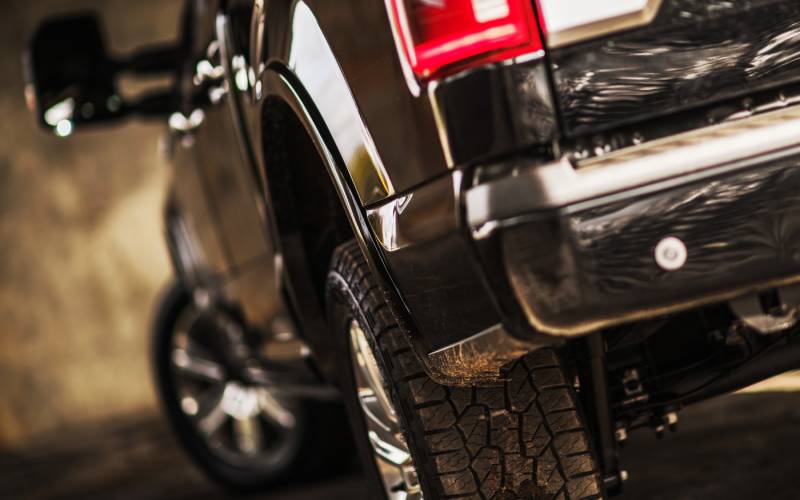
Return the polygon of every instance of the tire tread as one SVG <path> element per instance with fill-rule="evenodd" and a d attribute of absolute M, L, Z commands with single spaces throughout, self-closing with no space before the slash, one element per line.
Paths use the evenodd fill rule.
<path fill-rule="evenodd" d="M 548 348 L 535 351 L 512 363 L 506 370 L 507 380 L 501 385 L 489 387 L 449 387 L 438 384 L 427 375 L 408 338 L 394 317 L 380 288 L 372 278 L 368 265 L 356 241 L 339 246 L 332 260 L 331 274 L 343 279 L 328 279 L 328 300 L 345 295 L 335 290 L 345 282 L 375 337 L 394 386 L 390 388 L 408 424 L 406 430 L 418 470 L 422 468 L 428 483 L 437 498 L 471 498 L 484 500 L 533 499 L 554 499 L 576 500 L 602 498 L 603 494 L 596 459 L 591 451 L 588 431 L 580 416 L 576 397 L 566 378 L 557 351 Z"/>

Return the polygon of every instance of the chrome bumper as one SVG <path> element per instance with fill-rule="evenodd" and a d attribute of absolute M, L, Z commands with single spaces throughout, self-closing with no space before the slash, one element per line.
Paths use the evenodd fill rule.
<path fill-rule="evenodd" d="M 537 166 L 516 165 L 507 176 L 473 187 L 464 194 L 466 220 L 489 274 L 502 274 L 497 284 L 502 300 L 515 300 L 530 325 L 544 333 L 561 336 L 573 336 L 629 321 L 674 312 L 800 281 L 800 108 L 792 107 L 647 143 L 576 165 L 563 161 Z"/>

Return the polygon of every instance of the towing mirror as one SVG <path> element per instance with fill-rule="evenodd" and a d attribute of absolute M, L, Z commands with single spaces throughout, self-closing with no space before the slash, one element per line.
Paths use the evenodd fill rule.
<path fill-rule="evenodd" d="M 106 51 L 105 41 L 98 18 L 92 12 L 47 20 L 40 25 L 34 34 L 24 59 L 26 81 L 25 93 L 28 106 L 36 115 L 41 127 L 52 130 L 59 136 L 69 136 L 76 128 L 86 124 L 106 122 L 122 118 L 133 113 L 164 116 L 168 113 L 173 92 L 172 88 L 146 95 L 131 103 L 122 98 L 117 88 L 117 78 L 120 73 L 151 74 L 178 70 L 177 46 L 160 47 L 140 51 L 127 58 L 112 58 Z"/>

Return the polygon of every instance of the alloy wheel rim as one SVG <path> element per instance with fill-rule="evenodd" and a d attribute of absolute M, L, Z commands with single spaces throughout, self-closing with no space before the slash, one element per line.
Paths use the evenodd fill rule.
<path fill-rule="evenodd" d="M 203 341 L 195 326 L 203 313 L 195 307 L 188 307 L 181 315 L 170 340 L 169 361 L 175 399 L 183 415 L 203 442 L 206 449 L 219 459 L 233 466 L 267 469 L 278 468 L 290 460 L 298 444 L 296 428 L 298 424 L 290 402 L 272 393 L 264 386 L 246 382 L 234 376 L 235 372 L 217 352 Z"/>
<path fill-rule="evenodd" d="M 397 413 L 386 390 L 386 385 L 375 356 L 365 333 L 356 320 L 352 320 L 349 327 L 349 332 L 357 394 L 366 425 L 368 437 L 376 465 L 383 484 L 386 495 L 389 500 L 418 500 L 423 498 L 416 471 L 413 464 L 411 454 L 402 432 Z"/>

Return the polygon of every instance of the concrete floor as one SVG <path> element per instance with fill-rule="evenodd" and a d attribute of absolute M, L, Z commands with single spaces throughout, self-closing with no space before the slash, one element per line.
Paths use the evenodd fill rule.
<path fill-rule="evenodd" d="M 622 462 L 631 475 L 622 499 L 629 500 L 707 500 L 800 499 L 800 479 L 796 473 L 800 452 L 800 392 L 759 392 L 728 396 L 682 411 L 678 432 L 658 441 L 648 429 L 634 433 L 623 451 Z M 148 417 L 115 422 L 91 423 L 83 427 L 50 435 L 38 444 L 0 453 L 0 497 L 19 499 L 192 499 L 225 498 L 225 492 L 208 482 L 186 460 L 159 418 Z M 304 484 L 291 484 L 252 498 L 276 500 L 329 499 L 361 499 L 364 491 L 362 480 L 355 474 L 319 482 L 310 477 Z"/>

